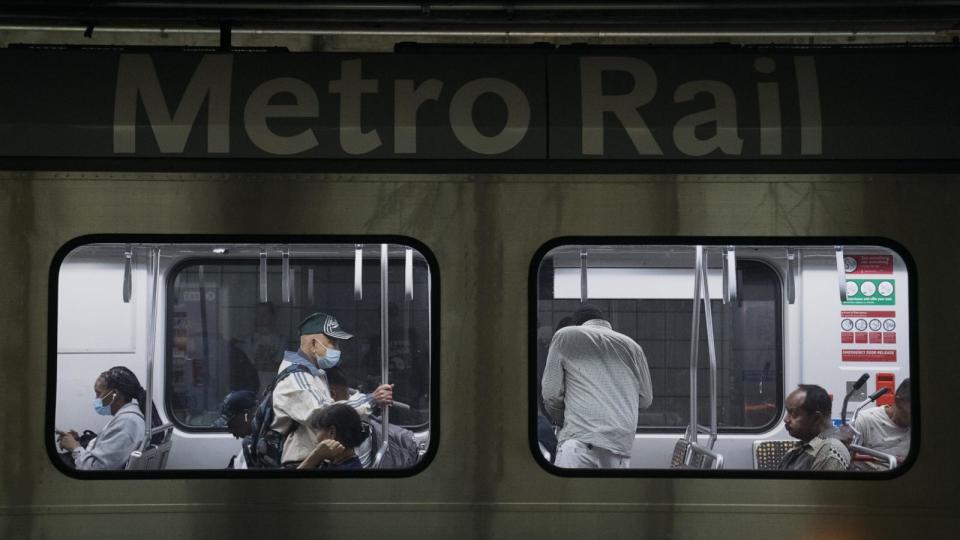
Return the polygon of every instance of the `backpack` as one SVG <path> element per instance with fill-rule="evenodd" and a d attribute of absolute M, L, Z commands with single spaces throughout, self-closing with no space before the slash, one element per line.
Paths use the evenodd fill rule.
<path fill-rule="evenodd" d="M 310 371 L 302 364 L 293 364 L 279 373 L 274 380 L 263 392 L 251 425 L 251 434 L 245 437 L 241 443 L 247 459 L 248 468 L 282 468 L 281 458 L 286 437 L 298 428 L 299 424 L 294 423 L 294 427 L 283 434 L 271 428 L 275 417 L 273 405 L 273 389 L 284 379 L 293 373 Z"/>
<path fill-rule="evenodd" d="M 419 447 L 412 432 L 396 425 L 388 424 L 387 449 L 380 463 L 376 468 L 381 469 L 401 469 L 413 467 L 419 460 Z M 373 462 L 383 440 L 381 423 L 377 421 L 375 417 L 371 417 L 368 424 L 372 444 L 370 457 L 371 469 Z"/>

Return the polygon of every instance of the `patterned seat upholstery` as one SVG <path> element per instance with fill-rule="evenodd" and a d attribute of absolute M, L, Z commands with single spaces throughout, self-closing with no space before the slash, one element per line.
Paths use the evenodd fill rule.
<path fill-rule="evenodd" d="M 761 441 L 755 441 L 753 452 L 755 470 L 776 470 L 784 455 L 795 446 L 796 440 L 763 440 Z"/>

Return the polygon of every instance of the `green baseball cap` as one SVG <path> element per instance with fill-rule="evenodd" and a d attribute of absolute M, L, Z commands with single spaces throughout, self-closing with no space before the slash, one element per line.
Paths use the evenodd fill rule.
<path fill-rule="evenodd" d="M 347 340 L 352 339 L 353 335 L 344 331 L 335 317 L 321 312 L 316 312 L 306 317 L 299 325 L 300 335 L 324 334 L 330 337 L 343 340 Z"/>

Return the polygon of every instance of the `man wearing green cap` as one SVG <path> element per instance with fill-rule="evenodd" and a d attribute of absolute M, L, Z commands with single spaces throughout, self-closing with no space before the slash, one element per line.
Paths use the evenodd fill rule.
<path fill-rule="evenodd" d="M 284 444 L 281 460 L 284 464 L 295 464 L 305 459 L 316 446 L 317 433 L 311 427 L 315 418 L 321 411 L 335 402 L 331 395 L 324 370 L 329 369 L 339 364 L 340 356 L 339 342 L 351 339 L 353 335 L 344 331 L 333 316 L 318 312 L 307 316 L 300 324 L 300 346 L 297 352 L 286 351 L 277 373 L 295 364 L 303 366 L 306 370 L 295 372 L 278 383 L 273 392 L 274 421 L 271 427 L 280 433 L 287 433 Z M 367 400 L 358 400 L 351 403 L 364 420 L 371 414 L 371 401 L 383 406 L 392 404 L 392 385 L 380 385 Z"/>

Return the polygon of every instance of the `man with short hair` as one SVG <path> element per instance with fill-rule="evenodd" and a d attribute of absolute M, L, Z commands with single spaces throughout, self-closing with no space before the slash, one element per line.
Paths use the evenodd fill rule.
<path fill-rule="evenodd" d="M 874 450 L 893 455 L 901 462 L 909 452 L 911 441 L 911 403 L 910 378 L 903 380 L 897 389 L 895 395 L 894 404 L 868 409 L 859 414 L 853 426 L 861 435 L 860 445 Z M 871 461 L 863 462 L 857 461 L 855 467 L 870 470 L 877 470 L 887 468 Z"/>
<path fill-rule="evenodd" d="M 562 427 L 558 435 L 558 447 L 554 465 L 566 468 L 628 468 L 640 409 L 649 407 L 652 401 L 652 388 L 648 366 L 642 348 L 631 338 L 614 330 L 597 307 L 586 303 L 574 312 L 570 326 L 558 330 L 552 338 L 542 379 L 542 394 L 545 412 Z"/>
<path fill-rule="evenodd" d="M 784 423 L 788 433 L 799 440 L 795 447 L 788 451 L 783 457 L 778 467 L 779 470 L 816 471 L 835 471 L 846 470 L 850 464 L 850 455 L 844 444 L 838 438 L 839 434 L 837 429 L 833 427 L 831 420 L 832 403 L 829 394 L 821 386 L 801 384 L 798 388 L 789 394 L 785 402 L 786 412 Z"/>
<path fill-rule="evenodd" d="M 251 390 L 238 390 L 230 393 L 226 396 L 221 406 L 221 416 L 213 422 L 215 427 L 225 427 L 235 438 L 242 439 L 252 433 L 252 423 L 258 404 L 256 396 Z M 232 469 L 246 469 L 249 456 L 250 449 L 246 447 L 242 440 L 240 452 L 231 458 L 227 468 Z"/>
<path fill-rule="evenodd" d="M 279 382 L 273 392 L 274 421 L 271 428 L 282 434 L 286 434 L 281 459 L 284 466 L 294 466 L 307 457 L 316 446 L 317 435 L 312 422 L 321 411 L 335 402 L 331 395 L 324 370 L 332 368 L 340 363 L 340 352 L 339 343 L 354 337 L 341 328 L 335 317 L 318 311 L 306 317 L 300 324 L 300 346 L 297 352 L 285 351 L 278 373 L 295 364 L 302 366 L 304 370 L 294 372 Z M 378 386 L 372 395 L 372 401 L 382 406 L 389 406 L 393 400 L 393 385 Z M 350 404 L 364 419 L 371 414 L 371 405 L 365 401 Z"/>

